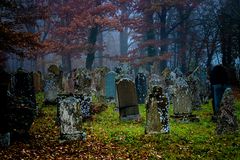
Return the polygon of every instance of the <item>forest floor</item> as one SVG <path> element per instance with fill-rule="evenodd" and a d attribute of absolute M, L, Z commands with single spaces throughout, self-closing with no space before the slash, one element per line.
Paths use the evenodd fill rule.
<path fill-rule="evenodd" d="M 216 124 L 211 121 L 212 111 L 211 103 L 203 105 L 201 110 L 194 112 L 200 120 L 199 122 L 181 123 L 174 121 L 174 119 L 170 118 L 170 133 L 166 134 L 150 135 L 146 135 L 144 132 L 146 117 L 145 105 L 140 105 L 141 120 L 133 122 L 123 122 L 119 121 L 119 117 L 114 105 L 110 104 L 105 111 L 102 112 L 93 116 L 91 120 L 84 122 L 84 127 L 87 133 L 87 139 L 85 142 L 81 141 L 74 141 L 62 143 L 59 142 L 59 126 L 56 125 L 56 106 L 52 106 L 42 107 L 41 114 L 35 120 L 30 130 L 30 139 L 28 143 L 16 142 L 9 147 L 4 149 L 0 149 L 0 159 L 25 159 L 78 159 L 205 159 L 232 159 L 240 159 L 240 130 L 233 134 L 217 135 L 215 131 Z M 240 122 L 240 99 L 236 103 L 236 107 L 238 122 Z M 42 95 L 38 96 L 38 101 L 41 106 Z M 173 113 L 171 105 L 170 110 L 170 116 Z"/>

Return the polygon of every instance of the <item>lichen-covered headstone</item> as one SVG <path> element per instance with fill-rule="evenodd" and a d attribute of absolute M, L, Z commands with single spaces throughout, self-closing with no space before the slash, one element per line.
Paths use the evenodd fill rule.
<path fill-rule="evenodd" d="M 61 101 L 58 102 L 59 111 L 60 129 L 60 135 L 61 140 L 75 140 L 82 139 L 86 138 L 85 135 L 87 133 L 83 132 L 82 125 L 82 119 L 80 99 L 72 96 L 70 96 L 59 100 Z"/>
<path fill-rule="evenodd" d="M 149 94 L 147 103 L 146 108 L 146 124 L 145 131 L 147 134 L 162 133 L 168 133 L 170 129 L 169 128 L 169 111 L 168 113 L 169 108 L 169 104 L 168 99 L 164 93 L 163 94 L 163 89 L 159 86 L 153 86 L 153 87 L 150 94 Z"/>
<path fill-rule="evenodd" d="M 188 76 L 187 82 L 189 86 L 189 89 L 192 103 L 193 109 L 193 110 L 197 110 L 201 109 L 201 105 L 200 90 L 200 81 L 197 76 L 196 76 L 193 74 L 192 74 Z"/>
<path fill-rule="evenodd" d="M 173 89 L 173 98 L 172 96 L 173 108 L 174 116 L 185 117 L 187 117 L 191 115 L 192 113 L 192 103 L 189 88 L 189 86 L 186 81 L 183 77 L 181 77 L 177 78 L 177 79 Z"/>
<path fill-rule="evenodd" d="M 45 78 L 44 89 L 44 100 L 46 104 L 52 104 L 56 103 L 57 96 L 59 92 L 58 83 L 56 78 L 55 75 L 51 74 L 50 74 Z"/>
<path fill-rule="evenodd" d="M 138 99 L 138 103 L 143 104 L 141 103 L 145 103 L 145 99 L 147 95 L 147 85 L 146 76 L 142 73 L 138 73 L 135 79 L 136 88 Z"/>
<path fill-rule="evenodd" d="M 115 99 L 116 95 L 116 91 L 115 80 L 117 74 L 115 73 L 117 72 L 111 71 L 110 72 L 106 74 L 105 79 L 105 95 L 107 99 Z"/>
<path fill-rule="evenodd" d="M 124 79 L 121 79 L 117 82 L 116 83 L 117 90 L 118 102 L 120 117 L 121 120 L 138 120 L 139 118 L 139 110 L 138 106 L 136 90 L 135 85 L 133 81 L 127 78 L 122 78 Z"/>
<path fill-rule="evenodd" d="M 232 93 L 232 89 L 231 88 L 227 88 L 224 92 L 220 105 L 220 108 L 218 114 L 217 126 L 216 130 L 218 134 L 222 134 L 227 133 L 234 132 L 236 131 L 238 127 L 236 115 L 234 105 L 234 97 Z"/>
<path fill-rule="evenodd" d="M 78 69 L 73 72 L 74 88 L 77 94 L 85 94 L 90 95 L 91 93 L 91 89 L 92 79 L 88 70 L 81 68 L 82 69 Z"/>

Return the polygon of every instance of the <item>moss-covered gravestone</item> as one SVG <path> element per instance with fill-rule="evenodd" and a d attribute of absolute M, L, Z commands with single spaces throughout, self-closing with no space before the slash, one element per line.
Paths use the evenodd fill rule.
<path fill-rule="evenodd" d="M 138 120 L 139 118 L 139 110 L 138 106 L 136 90 L 135 85 L 133 81 L 127 78 L 123 78 L 116 82 L 117 90 L 118 102 L 120 117 L 121 120 Z"/>
<path fill-rule="evenodd" d="M 168 113 L 169 108 L 169 104 L 168 99 L 164 93 L 163 94 L 163 89 L 159 86 L 155 85 L 157 86 L 153 86 L 150 94 L 149 94 L 147 103 L 146 108 L 146 124 L 145 131 L 147 134 L 164 133 L 168 133 L 170 129 L 169 128 L 169 111 Z"/>
<path fill-rule="evenodd" d="M 84 140 L 86 137 L 86 133 L 83 131 L 82 126 L 82 122 L 81 103 L 80 105 L 81 102 L 79 97 L 70 96 L 66 96 L 59 99 L 58 106 L 59 113 L 60 127 L 60 139 L 63 141 L 76 140 L 80 139 Z"/>
<path fill-rule="evenodd" d="M 236 116 L 234 102 L 234 97 L 231 88 L 227 88 L 224 92 L 220 105 L 220 108 L 217 117 L 217 126 L 216 130 L 218 134 L 222 134 L 227 133 L 234 132 L 238 129 L 238 125 Z"/>

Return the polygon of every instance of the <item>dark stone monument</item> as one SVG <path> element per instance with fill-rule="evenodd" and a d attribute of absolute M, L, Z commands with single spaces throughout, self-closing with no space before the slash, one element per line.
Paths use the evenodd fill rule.
<path fill-rule="evenodd" d="M 138 73 L 135 79 L 136 90 L 137 92 L 138 99 L 138 103 L 141 104 L 145 103 L 145 99 L 147 95 L 147 85 L 146 76 L 142 73 Z"/>
<path fill-rule="evenodd" d="M 1 96 L 0 101 L 1 105 L 0 106 L 0 147 L 8 147 L 10 144 L 10 130 L 8 126 L 8 116 L 7 116 L 9 111 L 8 104 L 10 100 L 10 96 L 8 93 L 8 92 L 10 85 L 11 75 L 6 72 L 1 68 L 0 69 L 0 98 Z"/>
<path fill-rule="evenodd" d="M 139 118 L 139 110 L 138 106 L 136 90 L 135 85 L 133 81 L 127 78 L 122 78 L 124 79 L 120 79 L 117 83 L 116 81 L 117 91 L 118 101 L 120 117 L 121 120 L 138 120 Z"/>
<path fill-rule="evenodd" d="M 146 108 L 146 124 L 145 131 L 147 134 L 162 133 L 168 133 L 170 129 L 169 128 L 169 113 L 168 115 L 169 105 L 168 99 L 165 94 L 164 96 L 163 89 L 159 86 L 153 86 L 153 87 L 150 94 L 149 94 L 147 103 Z"/>

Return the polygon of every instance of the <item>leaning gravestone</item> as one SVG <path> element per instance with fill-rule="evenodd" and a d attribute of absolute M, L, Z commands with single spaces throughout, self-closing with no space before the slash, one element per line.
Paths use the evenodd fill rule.
<path fill-rule="evenodd" d="M 145 99 L 147 95 L 147 85 L 146 76 L 142 73 L 138 73 L 135 79 L 136 88 L 138 99 L 138 103 L 141 104 L 145 103 Z"/>
<path fill-rule="evenodd" d="M 174 116 L 176 119 L 180 118 L 182 120 L 190 120 L 188 119 L 192 117 L 192 104 L 189 87 L 186 81 L 183 77 L 178 77 L 180 78 L 177 78 L 176 82 L 173 88 L 173 98 L 172 96 L 173 108 Z"/>
<path fill-rule="evenodd" d="M 83 131 L 82 126 L 82 119 L 80 99 L 77 97 L 72 96 L 68 96 L 68 97 L 61 98 L 58 103 L 59 112 L 60 128 L 60 139 L 63 141 L 73 140 L 77 140 L 82 139 L 83 141 L 86 137 L 86 133 Z"/>
<path fill-rule="evenodd" d="M 236 131 L 238 127 L 236 115 L 235 113 L 234 98 L 231 88 L 227 88 L 224 92 L 220 105 L 220 108 L 218 113 L 217 128 L 216 127 L 217 134 L 222 134 L 226 133 L 235 132 Z"/>
<path fill-rule="evenodd" d="M 121 120 L 138 120 L 139 118 L 139 110 L 138 106 L 136 90 L 134 82 L 129 79 L 125 78 L 123 78 L 116 82 L 118 101 L 118 102 L 120 117 Z"/>
<path fill-rule="evenodd" d="M 8 111 L 8 103 L 10 99 L 9 95 L 8 94 L 8 90 L 10 85 L 11 75 L 6 72 L 1 68 L 0 69 L 0 98 L 0 119 L 0 147 L 8 147 L 10 144 L 10 132 L 9 128 L 7 124 L 8 124 L 8 115 L 7 117 Z"/>
<path fill-rule="evenodd" d="M 153 86 L 151 92 L 148 97 L 148 101 L 146 107 L 146 124 L 145 131 L 147 134 L 162 133 L 168 133 L 170 129 L 169 128 L 169 113 L 168 115 L 169 105 L 168 99 L 165 94 L 164 96 L 163 89 L 159 86 Z"/>
<path fill-rule="evenodd" d="M 117 74 L 115 73 L 117 72 L 111 71 L 110 72 L 106 74 L 105 81 L 105 95 L 107 99 L 115 99 L 116 95 L 116 91 L 115 80 Z"/>

